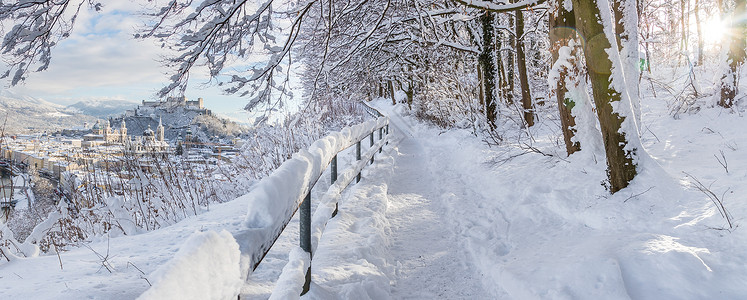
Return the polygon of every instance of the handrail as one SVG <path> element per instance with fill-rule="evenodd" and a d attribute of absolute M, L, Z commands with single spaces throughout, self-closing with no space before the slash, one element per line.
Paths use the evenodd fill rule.
<path fill-rule="evenodd" d="M 368 113 L 373 117 L 376 118 L 380 117 L 384 117 L 384 115 L 377 109 L 369 105 L 365 102 L 364 101 L 360 101 L 360 102 L 363 106 L 364 110 Z"/>
<path fill-rule="evenodd" d="M 365 156 L 365 160 L 361 160 L 361 143 L 365 136 L 356 140 L 356 161 L 359 163 L 352 169 L 356 170 L 356 183 L 360 182 L 361 176 L 361 171 L 366 164 L 361 164 L 361 162 L 368 161 L 370 156 L 370 163 L 373 164 L 376 151 L 381 153 L 384 145 L 389 143 L 384 138 L 383 134 L 386 128 L 387 138 L 389 132 L 388 127 L 389 119 L 384 117 L 382 113 L 376 109 L 361 101 L 365 110 L 373 116 L 386 121 L 384 124 L 376 127 L 367 135 L 370 141 L 370 147 Z M 311 280 L 311 262 L 313 251 L 312 252 L 311 233 L 312 229 L 311 216 L 311 190 L 321 175 L 315 179 L 300 206 L 301 210 L 300 221 L 300 245 L 304 252 L 308 253 L 308 263 L 305 264 L 307 268 L 304 276 L 305 280 L 300 295 L 304 295 L 309 291 Z M 332 188 L 337 182 L 337 155 L 349 147 L 345 147 L 337 152 L 326 167 L 331 167 L 330 172 Z M 340 194 L 352 181 L 352 176 L 342 181 L 334 193 Z M 338 213 L 339 207 L 336 199 L 334 202 L 335 208 L 331 215 L 327 219 L 334 217 Z M 379 142 L 374 144 L 374 136 L 377 130 L 379 133 Z M 307 260 L 302 257 L 298 257 L 302 264 Z M 283 279 L 284 268 L 279 281 Z M 289 265 L 294 264 L 289 258 Z M 325 221 L 324 226 L 327 226 Z M 287 275 L 293 277 L 293 275 Z"/>
<path fill-rule="evenodd" d="M 310 261 L 312 256 L 311 190 L 329 166 L 332 185 L 328 191 L 339 194 L 351 183 L 353 176 L 360 182 L 360 173 L 369 160 L 373 164 L 375 152 L 381 153 L 384 145 L 388 144 L 389 120 L 377 110 L 363 103 L 364 109 L 377 119 L 348 127 L 316 141 L 306 150 L 299 151 L 268 176 L 264 178 L 247 194 L 242 196 L 248 203 L 248 211 L 243 225 L 244 229 L 232 234 L 241 254 L 239 267 L 243 278 L 255 270 L 297 211 L 301 208 L 300 219 L 300 246 L 305 254 L 295 256 L 306 256 L 308 261 L 304 276 L 306 280 L 300 294 L 307 293 L 310 283 Z M 351 168 L 341 174 L 337 173 L 337 154 L 356 144 L 356 161 Z M 140 297 L 150 298 L 169 288 L 156 283 Z M 361 142 L 368 137 L 370 141 L 370 148 L 361 157 Z M 337 214 L 337 200 L 324 205 L 334 205 L 334 211 L 326 219 L 333 217 Z M 379 131 L 379 141 L 374 144 L 374 134 Z"/>

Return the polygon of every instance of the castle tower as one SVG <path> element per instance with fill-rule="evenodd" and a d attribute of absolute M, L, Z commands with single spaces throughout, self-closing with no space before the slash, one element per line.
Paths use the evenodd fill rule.
<path fill-rule="evenodd" d="M 156 130 L 157 140 L 160 141 L 164 141 L 164 127 L 163 127 L 161 118 L 159 116 L 159 124 Z"/>

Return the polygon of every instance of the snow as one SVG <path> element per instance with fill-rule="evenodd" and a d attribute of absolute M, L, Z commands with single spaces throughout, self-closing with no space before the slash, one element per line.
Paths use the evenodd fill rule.
<path fill-rule="evenodd" d="M 100 241 L 91 243 L 86 247 L 77 248 L 61 253 L 59 258 L 55 254 L 18 259 L 0 266 L 0 273 L 3 283 L 0 287 L 1 292 L 10 299 L 80 299 L 90 297 L 98 299 L 134 299 L 147 290 L 153 273 L 161 266 L 169 264 L 183 245 L 190 248 L 186 242 L 197 230 L 219 232 L 225 229 L 230 232 L 238 231 L 243 217 L 242 212 L 247 203 L 237 200 L 212 206 L 210 211 L 200 215 L 187 218 L 176 224 L 153 231 L 141 234 L 113 237 Z M 197 270 L 184 274 L 185 280 L 193 279 Z M 102 266 L 105 262 L 109 266 L 110 272 Z M 96 252 L 105 258 L 99 257 Z"/>
<path fill-rule="evenodd" d="M 742 131 L 747 123 L 742 115 L 715 107 L 703 107 L 698 114 L 670 118 L 667 98 L 655 98 L 643 91 L 641 144 L 647 149 L 638 175 L 628 187 L 611 196 L 600 183 L 606 178 L 603 151 L 586 148 L 568 158 L 555 143 L 558 134 L 535 128 L 533 146 L 549 156 L 508 145 L 489 147 L 469 130 L 443 130 L 423 124 L 409 116 L 405 104 L 392 107 L 389 99 L 377 100 L 375 104 L 389 116 L 391 136 L 364 150 L 366 155 L 375 154 L 375 163 L 363 169 L 361 182 L 343 189 L 368 162 L 365 157 L 340 173 L 337 182 L 330 186 L 325 168 L 335 151 L 349 145 L 366 131 L 358 127 L 327 137 L 297 155 L 278 170 L 278 176 L 265 178 L 248 194 L 227 203 L 212 206 L 210 211 L 152 232 L 114 237 L 56 255 L 17 257 L 0 265 L 0 293 L 11 299 L 64 299 L 201 298 L 234 298 L 238 292 L 242 299 L 297 299 L 306 269 L 311 265 L 312 289 L 303 299 L 738 299 L 747 294 L 746 254 L 747 235 L 741 226 L 747 211 L 746 193 L 747 137 Z M 294 208 L 305 191 L 301 182 L 320 176 L 318 187 L 312 193 L 314 215 L 312 221 L 312 261 L 298 246 L 298 223 L 294 218 L 255 272 L 246 272 L 250 263 L 241 248 L 274 234 L 281 215 Z M 693 187 L 695 177 L 721 198 L 739 226 L 730 229 L 709 198 Z M 342 169 L 350 160 L 349 151 L 338 162 Z M 337 216 L 330 218 L 336 202 L 340 205 Z M 382 126 L 381 118 L 365 126 Z M 727 160 L 728 168 L 717 160 Z M 382 154 L 376 148 L 385 144 Z"/>
<path fill-rule="evenodd" d="M 345 199 L 362 208 L 355 212 L 341 209 L 341 218 L 331 219 L 312 263 L 312 289 L 307 299 L 467 298 L 472 299 L 700 299 L 708 298 L 739 299 L 747 292 L 747 275 L 742 268 L 746 258 L 738 248 L 747 241 L 740 229 L 729 232 L 720 229 L 726 224 L 706 197 L 691 188 L 681 171 L 696 172 L 698 178 L 721 179 L 712 187 L 720 194 L 728 187 L 741 190 L 739 181 L 747 177 L 743 169 L 728 177 L 714 159 L 703 161 L 704 152 L 718 153 L 717 149 L 747 142 L 739 130 L 744 118 L 732 114 L 724 116 L 718 109 L 681 121 L 669 119 L 665 101 L 648 98 L 643 121 L 650 123 L 642 138 L 655 160 L 645 162 L 640 174 L 627 188 L 612 196 L 598 183 L 605 179 L 603 159 L 596 162 L 582 152 L 565 159 L 530 153 L 506 162 L 500 161 L 511 149 L 489 148 L 467 131 L 455 130 L 444 132 L 421 124 L 409 118 L 391 118 L 395 139 L 403 139 L 388 153 L 394 157 L 389 171 L 373 168 L 364 181 L 349 192 L 364 194 L 359 199 L 349 196 Z M 730 201 L 726 203 L 732 213 L 744 214 L 746 205 Z M 727 157 L 740 166 L 743 161 L 738 149 L 727 151 Z M 539 141 L 545 151 L 556 146 L 550 141 Z M 390 116 L 405 108 L 388 109 Z M 380 109 L 388 106 L 385 101 L 380 101 Z M 672 134 L 662 139 L 662 131 Z M 369 235 L 359 234 L 368 228 Z M 705 126 L 716 130 L 699 130 Z M 377 158 L 379 163 L 390 158 Z"/>
<path fill-rule="evenodd" d="M 92 295 L 96 298 L 117 299 L 132 299 L 145 291 L 144 298 L 168 298 L 181 299 L 182 294 L 163 294 L 177 286 L 191 296 L 201 299 L 236 294 L 241 287 L 235 284 L 238 273 L 239 282 L 247 278 L 250 261 L 236 251 L 242 246 L 249 247 L 256 246 L 258 239 L 253 240 L 248 238 L 267 237 L 268 229 L 274 229 L 281 218 L 269 223 L 270 227 L 264 228 L 266 220 L 242 213 L 255 207 L 266 212 L 277 212 L 278 207 L 288 209 L 292 202 L 280 202 L 275 199 L 258 200 L 257 197 L 264 197 L 271 191 L 289 201 L 293 200 L 291 196 L 302 194 L 297 191 L 283 190 L 276 187 L 300 186 L 297 181 L 309 180 L 311 175 L 321 173 L 332 158 L 333 150 L 346 148 L 375 128 L 386 125 L 386 117 L 347 128 L 313 144 L 309 149 L 296 155 L 277 170 L 293 170 L 282 182 L 275 181 L 277 177 L 270 176 L 259 182 L 250 193 L 229 202 L 211 206 L 211 210 L 202 214 L 187 218 L 173 225 L 146 233 L 106 238 L 83 247 L 60 253 L 59 259 L 56 255 L 37 256 L 38 252 L 0 265 L 0 276 L 5 284 L 0 289 L 3 294 L 15 299 L 40 298 L 77 299 Z M 45 222 L 27 240 L 32 242 L 46 227 L 55 226 L 57 218 L 52 217 Z M 203 283 L 217 288 L 202 291 L 208 294 L 189 293 L 189 287 L 202 287 Z M 194 273 L 213 274 L 206 283 L 204 276 Z M 213 258 L 225 255 L 229 257 Z"/>
<path fill-rule="evenodd" d="M 388 137 L 380 139 L 361 154 L 361 160 L 354 163 L 351 167 L 339 172 L 337 179 L 327 190 L 320 199 L 312 217 L 312 231 L 311 235 L 312 249 L 312 253 L 316 253 L 323 233 L 324 233 L 329 220 L 331 219 L 336 206 L 341 198 L 341 194 L 352 181 L 363 169 L 370 162 L 370 158 L 374 156 L 389 140 Z M 292 250 L 287 263 L 282 272 L 273 291 L 271 299 L 290 299 L 297 298 L 300 293 L 299 287 L 303 284 L 304 280 L 305 271 L 308 266 L 308 256 L 297 254 L 298 248 Z M 377 245 L 365 244 L 366 248 L 374 247 Z M 381 168 L 381 162 L 377 162 L 377 168 Z M 320 251 L 323 253 L 329 252 L 325 249 Z M 347 204 L 351 199 L 346 199 Z M 301 265 L 305 268 L 300 269 Z"/>
<path fill-rule="evenodd" d="M 330 219 L 316 249 L 312 263 L 312 287 L 304 299 L 389 299 L 391 291 L 390 283 L 394 269 L 388 256 L 390 225 L 386 215 L 388 206 L 387 193 L 387 183 L 394 170 L 394 161 L 391 156 L 392 148 L 388 148 L 381 154 L 377 154 L 376 163 L 366 168 L 360 183 L 351 186 L 345 193 L 336 217 Z"/>
<path fill-rule="evenodd" d="M 638 137 L 639 129 L 638 121 L 635 112 L 640 110 L 637 103 L 637 94 L 631 94 L 637 92 L 637 88 L 632 90 L 629 88 L 637 86 L 634 82 L 627 81 L 638 79 L 625 77 L 634 74 L 637 52 L 630 48 L 630 44 L 638 40 L 635 38 L 623 45 L 622 53 L 618 51 L 619 46 L 617 40 L 615 30 L 614 17 L 608 1 L 601 1 L 596 4 L 600 13 L 600 21 L 603 26 L 604 34 L 611 46 L 605 50 L 611 63 L 611 73 L 609 77 L 610 83 L 610 89 L 620 94 L 620 100 L 611 103 L 614 112 L 624 119 L 620 126 L 619 133 L 625 134 L 627 143 L 624 148 L 626 152 L 630 153 L 638 171 L 641 166 L 639 160 L 646 155 Z M 631 13 L 631 4 L 625 5 L 624 21 L 627 33 L 629 31 L 631 24 L 637 24 L 636 15 Z"/>
<path fill-rule="evenodd" d="M 153 299 L 231 299 L 236 297 L 243 282 L 239 266 L 240 254 L 238 245 L 231 234 L 223 229 L 220 233 L 214 231 L 196 232 L 187 239 L 176 254 L 174 258 L 151 274 L 153 286 L 137 298 L 142 300 Z"/>
<path fill-rule="evenodd" d="M 306 273 L 310 265 L 311 258 L 309 254 L 299 247 L 295 247 L 289 254 L 289 263 L 285 265 L 274 289 L 269 299 L 273 300 L 278 299 L 291 299 L 298 298 L 302 291 L 303 283 L 305 281 Z"/>
<path fill-rule="evenodd" d="M 248 229 L 238 234 L 241 238 L 242 253 L 249 253 L 245 259 L 245 268 L 255 265 L 274 241 L 274 237 L 278 236 L 302 201 L 306 194 L 310 192 L 311 186 L 319 178 L 336 154 L 340 151 L 349 147 L 366 136 L 374 128 L 380 128 L 388 123 L 386 118 L 380 118 L 346 128 L 339 132 L 331 134 L 324 138 L 313 143 L 307 151 L 301 151 L 295 154 L 270 175 L 262 179 L 252 191 L 242 197 L 248 200 L 247 212 L 244 224 Z"/>
<path fill-rule="evenodd" d="M 52 112 L 45 114 L 50 117 L 69 117 L 73 115 L 63 113 L 61 112 Z"/>

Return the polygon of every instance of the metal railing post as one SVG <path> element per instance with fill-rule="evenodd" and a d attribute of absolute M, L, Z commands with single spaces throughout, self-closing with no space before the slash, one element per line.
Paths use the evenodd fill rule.
<path fill-rule="evenodd" d="M 300 210 L 300 247 L 309 254 L 310 259 L 312 257 L 311 246 L 311 191 L 309 191 L 301 205 Z M 311 267 L 309 264 L 309 268 L 306 272 L 305 281 L 301 295 L 305 294 L 309 291 L 311 279 Z"/>
<path fill-rule="evenodd" d="M 356 144 L 356 160 L 359 161 L 361 160 L 361 143 L 359 140 Z M 360 182 L 361 176 L 360 172 L 359 172 L 356 177 L 356 183 Z"/>
<path fill-rule="evenodd" d="M 337 155 L 335 155 L 332 160 L 331 163 L 330 169 L 331 179 L 331 184 L 333 184 L 336 182 L 338 174 L 337 173 Z M 339 207 L 337 202 L 336 204 L 335 202 L 335 209 L 332 214 L 332 217 L 335 217 L 337 215 Z"/>
<path fill-rule="evenodd" d="M 371 132 L 370 137 L 370 147 L 373 147 L 374 145 L 374 132 Z M 374 157 L 373 154 L 370 160 L 370 164 L 373 164 L 374 162 Z"/>
<path fill-rule="evenodd" d="M 379 140 L 383 139 L 383 130 L 384 128 L 382 127 L 380 128 L 379 129 Z M 383 152 L 382 151 L 382 148 L 384 147 L 380 148 L 379 149 L 379 153 Z"/>

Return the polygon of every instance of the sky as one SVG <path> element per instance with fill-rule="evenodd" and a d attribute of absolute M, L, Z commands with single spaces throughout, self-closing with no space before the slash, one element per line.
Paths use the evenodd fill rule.
<path fill-rule="evenodd" d="M 15 93 L 30 96 L 63 105 L 68 105 L 87 100 L 119 100 L 138 103 L 144 100 L 154 100 L 156 92 L 168 82 L 167 70 L 160 66 L 158 59 L 164 50 L 152 40 L 134 40 L 132 37 L 142 22 L 135 13 L 141 8 L 127 1 L 107 1 L 101 13 L 83 7 L 72 35 L 52 50 L 52 61 L 47 71 L 29 74 L 25 82 L 9 89 Z M 190 86 L 184 96 L 190 99 L 204 98 L 205 106 L 218 114 L 240 122 L 249 122 L 250 114 L 242 109 L 249 99 L 225 95 L 218 88 L 205 86 L 207 72 L 198 72 L 191 75 Z M 3 84 L 7 88 L 10 82 L 6 80 Z"/>

